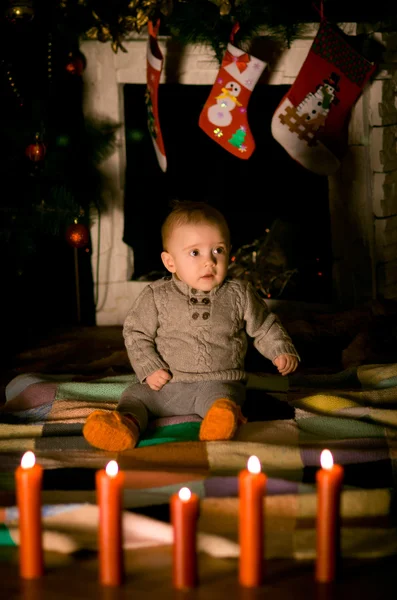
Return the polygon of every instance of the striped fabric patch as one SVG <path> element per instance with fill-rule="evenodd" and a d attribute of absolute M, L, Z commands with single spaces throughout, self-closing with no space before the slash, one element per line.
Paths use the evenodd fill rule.
<path fill-rule="evenodd" d="M 10 534 L 9 529 L 4 523 L 0 523 L 0 546 L 15 546 L 17 545 L 14 541 Z"/>

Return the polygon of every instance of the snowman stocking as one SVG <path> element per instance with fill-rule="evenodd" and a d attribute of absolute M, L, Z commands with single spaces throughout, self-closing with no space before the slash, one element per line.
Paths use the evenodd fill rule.
<path fill-rule="evenodd" d="M 147 84 L 145 96 L 147 111 L 148 126 L 160 168 L 165 172 L 167 168 L 167 162 L 163 140 L 160 126 L 158 110 L 158 89 L 163 63 L 163 56 L 157 42 L 157 36 L 159 25 L 159 21 L 154 27 L 150 20 L 148 23 L 148 32 L 149 36 L 147 44 Z"/>
<path fill-rule="evenodd" d="M 199 122 L 200 128 L 215 141 L 235 156 L 244 159 L 249 159 L 255 148 L 255 143 L 247 121 L 247 106 L 252 92 L 265 67 L 266 63 L 246 53 L 242 50 L 229 43 L 214 85 L 200 115 Z M 233 28 L 230 39 L 232 43 L 238 25 Z"/>
<path fill-rule="evenodd" d="M 298 163 L 310 171 L 322 175 L 330 175 L 336 171 L 347 148 L 348 134 L 348 126 L 351 109 L 361 94 L 363 88 L 376 69 L 376 65 L 371 63 L 352 47 L 347 36 L 334 26 L 322 21 L 309 53 L 293 85 L 284 97 L 273 115 L 271 126 L 272 135 Z"/>

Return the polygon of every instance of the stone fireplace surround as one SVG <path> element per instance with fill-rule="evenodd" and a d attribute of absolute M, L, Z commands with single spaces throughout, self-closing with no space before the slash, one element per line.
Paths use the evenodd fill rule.
<path fill-rule="evenodd" d="M 373 81 L 364 91 L 353 110 L 349 125 L 349 150 L 336 174 L 329 177 L 329 201 L 333 262 L 332 272 L 333 296 L 329 302 L 346 306 L 354 306 L 372 299 L 397 299 L 397 155 L 396 146 L 397 124 L 396 90 L 397 86 L 397 33 L 372 34 L 384 47 L 382 61 Z M 106 208 L 100 218 L 94 213 L 91 234 L 93 247 L 92 266 L 97 295 L 96 325 L 117 325 L 123 323 L 127 310 L 146 282 L 130 281 L 133 274 L 133 250 L 122 241 L 124 221 L 124 176 L 126 167 L 125 130 L 120 127 L 117 151 L 101 165 L 104 182 L 103 195 Z M 82 41 L 81 49 L 88 61 L 84 77 L 84 111 L 86 116 L 107 118 L 119 123 L 124 121 L 123 84 L 146 84 L 146 35 L 141 34 L 124 43 L 127 52 L 114 53 L 109 44 L 92 41 Z M 182 48 L 172 40 L 160 37 L 159 41 L 165 60 L 161 82 L 175 82 L 183 84 L 212 85 L 220 66 L 210 47 L 192 46 Z M 282 49 L 275 43 L 270 43 L 265 37 L 258 40 L 265 46 L 260 56 L 269 62 L 262 83 L 274 85 L 292 85 L 308 53 L 318 28 L 317 24 L 308 24 L 304 35 L 292 43 L 290 49 Z M 370 25 L 363 26 L 352 23 L 338 24 L 344 32 L 350 35 L 372 30 Z"/>

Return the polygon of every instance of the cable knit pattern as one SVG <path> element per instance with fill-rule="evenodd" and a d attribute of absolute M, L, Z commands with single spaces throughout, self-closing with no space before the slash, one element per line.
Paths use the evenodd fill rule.
<path fill-rule="evenodd" d="M 231 316 L 232 320 L 233 330 L 233 336 L 245 325 L 242 319 L 243 311 L 243 304 L 242 302 L 243 298 L 237 293 L 235 297 L 235 302 Z M 239 357 L 246 354 L 247 349 L 246 344 L 246 340 L 242 339 L 238 336 L 235 336 L 236 343 L 231 347 L 232 355 L 232 359 L 235 363 L 239 363 Z"/>
<path fill-rule="evenodd" d="M 291 339 L 275 314 L 270 313 L 265 302 L 256 292 L 249 282 L 231 279 L 226 280 L 208 293 L 193 289 L 173 276 L 148 284 L 141 293 L 129 311 L 124 324 L 123 333 L 128 354 L 132 366 L 140 382 L 144 381 L 147 376 L 159 369 L 169 370 L 175 382 L 191 382 L 207 380 L 222 380 L 237 381 L 246 379 L 244 362 L 248 344 L 247 334 L 254 339 L 254 344 L 261 354 L 272 361 L 281 354 L 292 354 L 300 359 Z"/>
<path fill-rule="evenodd" d="M 200 335 L 196 337 L 195 341 L 198 347 L 197 364 L 197 368 L 201 371 L 207 372 L 211 370 L 212 360 L 210 351 L 211 345 L 211 339 L 210 332 L 202 328 L 200 331 Z"/>

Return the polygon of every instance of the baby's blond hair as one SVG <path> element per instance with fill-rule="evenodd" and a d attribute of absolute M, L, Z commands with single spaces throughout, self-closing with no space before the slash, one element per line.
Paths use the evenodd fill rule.
<path fill-rule="evenodd" d="M 190 224 L 209 223 L 218 226 L 225 237 L 226 244 L 230 245 L 230 231 L 225 218 L 219 210 L 203 201 L 188 201 L 174 200 L 172 203 L 172 209 L 162 225 L 161 232 L 163 248 L 167 252 L 167 245 L 175 228 L 183 225 Z"/>

